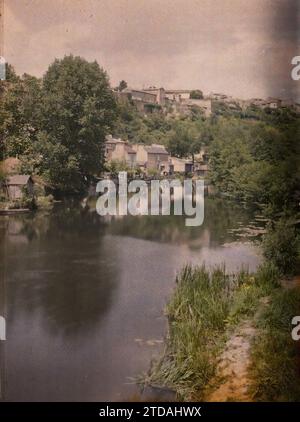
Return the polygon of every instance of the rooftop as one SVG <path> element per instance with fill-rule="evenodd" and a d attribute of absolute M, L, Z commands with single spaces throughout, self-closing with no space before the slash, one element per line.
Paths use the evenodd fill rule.
<path fill-rule="evenodd" d="M 168 153 L 163 145 L 158 145 L 154 144 L 150 146 L 145 146 L 145 150 L 149 153 L 156 154 L 164 154 L 168 155 Z"/>
<path fill-rule="evenodd" d="M 30 175 L 13 175 L 15 176 L 10 176 L 7 181 L 7 184 L 10 185 L 26 185 L 31 177 Z"/>

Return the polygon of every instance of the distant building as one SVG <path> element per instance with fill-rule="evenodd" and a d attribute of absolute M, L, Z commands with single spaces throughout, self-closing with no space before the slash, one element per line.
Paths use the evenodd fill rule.
<path fill-rule="evenodd" d="M 16 200 L 22 199 L 25 195 L 25 194 L 32 197 L 34 193 L 34 183 L 30 175 L 15 175 L 9 177 L 6 182 L 7 191 L 9 199 L 13 201 Z"/>
<path fill-rule="evenodd" d="M 208 164 L 199 164 L 196 166 L 195 164 L 195 171 L 198 176 L 202 177 L 206 177 L 208 174 L 209 168 Z"/>
<path fill-rule="evenodd" d="M 163 145 L 155 144 L 149 145 L 151 146 L 140 144 L 133 144 L 132 146 L 136 153 L 136 161 L 137 165 L 145 171 L 148 171 L 149 169 L 156 170 L 161 173 L 169 172 L 169 154 Z"/>
<path fill-rule="evenodd" d="M 182 174 L 191 173 L 193 170 L 193 164 L 192 160 L 185 159 L 183 158 L 171 157 L 171 162 L 169 172 L 170 174 L 177 173 L 184 173 Z"/>
<path fill-rule="evenodd" d="M 210 117 L 212 110 L 212 102 L 210 98 L 200 99 L 194 99 L 190 98 L 192 90 L 165 90 L 164 88 L 150 87 L 143 89 L 137 89 L 127 88 L 122 91 L 114 91 L 114 93 L 119 100 L 129 100 L 134 103 L 138 110 L 143 113 L 151 113 L 157 111 L 167 111 L 172 114 L 179 115 L 186 114 L 190 114 L 195 106 L 202 110 L 205 116 Z"/>
<path fill-rule="evenodd" d="M 140 112 L 145 113 L 153 112 L 154 110 L 158 110 L 159 103 L 157 101 L 158 96 L 157 92 L 154 92 L 134 89 L 130 88 L 126 88 L 121 92 L 116 92 L 117 97 L 122 100 L 126 99 L 132 101 Z"/>
<path fill-rule="evenodd" d="M 146 146 L 145 149 L 146 149 L 148 158 L 147 159 L 147 169 L 157 169 L 161 172 L 168 172 L 169 170 L 169 155 L 164 146 L 156 144 L 152 144 L 151 146 Z"/>
<path fill-rule="evenodd" d="M 156 103 L 162 106 L 164 106 L 166 102 L 166 93 L 164 88 L 148 87 L 150 88 L 144 89 L 143 88 L 143 92 L 144 92 L 157 95 L 156 96 Z"/>
<path fill-rule="evenodd" d="M 205 177 L 208 175 L 209 169 L 209 160 L 208 149 L 207 147 L 203 147 L 200 151 L 200 152 L 194 155 L 194 173 L 197 175 L 201 177 Z"/>
<path fill-rule="evenodd" d="M 105 153 L 106 161 L 108 162 L 117 161 L 126 163 L 130 167 L 134 167 L 136 164 L 136 152 L 128 142 L 124 141 L 119 138 L 114 138 L 110 135 L 106 136 L 105 149 Z"/>
<path fill-rule="evenodd" d="M 266 107 L 273 109 L 279 109 L 277 108 L 281 107 L 281 103 L 282 103 L 281 99 L 277 98 L 268 97 L 266 103 Z"/>
<path fill-rule="evenodd" d="M 181 102 L 182 100 L 186 100 L 190 99 L 190 95 L 192 91 L 193 90 L 165 90 L 165 97 L 176 102 Z"/>

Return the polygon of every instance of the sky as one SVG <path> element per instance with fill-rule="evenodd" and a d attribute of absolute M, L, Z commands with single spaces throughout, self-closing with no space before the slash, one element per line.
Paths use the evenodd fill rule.
<path fill-rule="evenodd" d="M 296 98 L 298 85 L 290 77 L 292 56 L 300 55 L 297 31 L 299 19 L 300 0 L 20 0 L 4 0 L 4 57 L 19 72 L 42 76 L 51 62 L 68 54 L 79 55 L 91 61 L 96 60 L 107 72 L 113 86 L 123 79 L 132 87 L 162 86 L 167 89 L 200 89 L 206 94 L 210 92 L 220 92 L 242 98 L 277 96 L 284 98 Z"/>

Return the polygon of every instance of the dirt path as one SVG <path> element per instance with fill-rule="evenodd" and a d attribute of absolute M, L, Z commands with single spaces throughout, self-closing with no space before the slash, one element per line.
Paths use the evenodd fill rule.
<path fill-rule="evenodd" d="M 260 305 L 253 319 L 241 322 L 229 338 L 225 346 L 224 350 L 219 357 L 216 375 L 211 384 L 211 388 L 206 396 L 205 401 L 211 402 L 238 401 L 253 401 L 249 393 L 250 379 L 248 373 L 248 368 L 250 363 L 251 345 L 257 331 L 255 327 L 255 321 L 258 317 L 261 311 L 269 302 L 269 298 L 265 297 L 260 300 Z M 300 275 L 291 279 L 281 281 L 282 287 L 287 289 L 291 288 L 300 287 Z"/>
<path fill-rule="evenodd" d="M 224 350 L 220 357 L 216 376 L 213 384 L 219 385 L 215 390 L 208 395 L 205 401 L 215 402 L 234 401 L 251 401 L 251 398 L 248 393 L 248 389 L 250 382 L 248 378 L 248 368 L 250 361 L 250 351 L 252 339 L 255 337 L 256 330 L 249 319 L 240 324 L 227 342 Z"/>
<path fill-rule="evenodd" d="M 248 373 L 248 368 L 250 363 L 251 345 L 257 331 L 255 327 L 255 322 L 261 312 L 269 302 L 269 297 L 264 297 L 260 299 L 260 304 L 253 318 L 241 322 L 234 331 L 227 341 L 224 350 L 219 358 L 216 375 L 211 385 L 216 385 L 217 387 L 209 392 L 205 400 L 210 402 L 241 401 L 248 402 L 252 400 L 248 390 L 251 382 Z"/>

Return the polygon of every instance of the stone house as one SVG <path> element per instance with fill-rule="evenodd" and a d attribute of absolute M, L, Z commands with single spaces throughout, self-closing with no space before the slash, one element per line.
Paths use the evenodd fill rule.
<path fill-rule="evenodd" d="M 167 151 L 163 145 L 153 144 L 149 146 L 141 144 L 136 144 L 132 146 L 136 153 L 136 159 L 137 165 L 145 171 L 150 170 L 148 169 L 156 170 L 163 173 L 169 173 L 169 155 Z"/>
<path fill-rule="evenodd" d="M 199 164 L 195 166 L 195 172 L 196 172 L 198 176 L 202 177 L 206 177 L 207 176 L 209 171 L 209 168 L 208 164 Z"/>
<path fill-rule="evenodd" d="M 191 173 L 193 170 L 193 164 L 192 160 L 182 158 L 172 157 L 171 157 L 170 161 L 171 161 L 169 170 L 170 174 L 177 173 L 184 173 L 182 174 Z"/>
<path fill-rule="evenodd" d="M 162 106 L 164 106 L 166 103 L 166 96 L 165 89 L 163 88 L 150 87 L 148 88 L 143 90 L 143 92 L 151 93 L 156 95 L 156 103 Z"/>
<path fill-rule="evenodd" d="M 125 97 L 132 101 L 140 112 L 152 112 L 154 108 L 155 109 L 158 108 L 157 97 L 157 93 L 155 92 L 140 90 L 130 88 L 126 88 L 120 95 L 124 98 Z"/>
<path fill-rule="evenodd" d="M 11 199 L 12 201 L 22 199 L 25 195 L 26 193 L 29 197 L 33 197 L 34 193 L 34 184 L 33 180 L 30 175 L 13 175 L 8 178 L 6 182 L 7 193 L 10 201 Z"/>
<path fill-rule="evenodd" d="M 274 109 L 279 109 L 277 108 L 281 107 L 281 100 L 277 98 L 268 97 L 267 100 L 267 104 L 265 105 L 269 108 Z"/>
<path fill-rule="evenodd" d="M 166 90 L 165 93 L 165 97 L 170 100 L 173 101 L 177 102 L 181 102 L 182 100 L 186 100 L 190 99 L 190 93 L 193 91 L 189 90 Z"/>
<path fill-rule="evenodd" d="M 114 138 L 110 135 L 106 136 L 105 149 L 105 153 L 106 161 L 109 162 L 113 161 L 122 162 L 126 163 L 131 168 L 136 165 L 136 152 L 128 142 L 122 141 L 119 137 L 118 139 Z"/>

